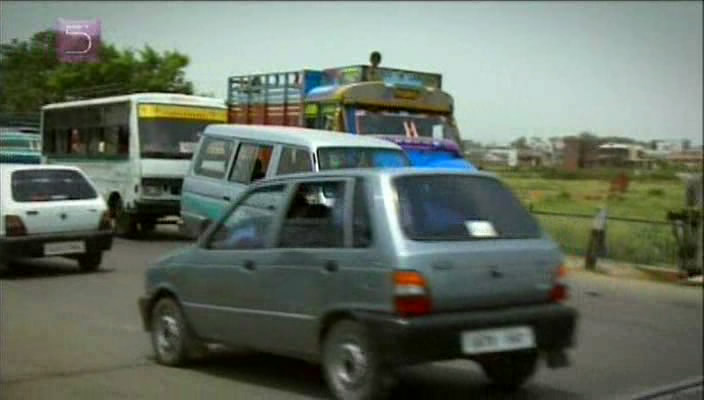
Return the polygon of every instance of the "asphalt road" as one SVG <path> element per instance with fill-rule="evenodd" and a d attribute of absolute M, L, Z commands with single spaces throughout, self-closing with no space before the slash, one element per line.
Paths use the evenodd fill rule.
<path fill-rule="evenodd" d="M 163 229 L 146 240 L 136 241 L 116 240 L 113 250 L 106 254 L 102 271 L 90 274 L 78 273 L 71 262 L 58 259 L 27 262 L 21 273 L 3 276 L 0 282 L 0 399 L 65 399 L 69 400 L 126 398 L 133 399 L 329 399 L 318 368 L 307 363 L 264 355 L 218 354 L 188 369 L 167 368 L 154 364 L 148 337 L 141 329 L 136 300 L 143 289 L 143 273 L 150 262 L 169 250 L 189 245 L 168 229 Z M 578 346 L 570 352 L 573 366 L 553 371 L 543 367 L 532 382 L 517 393 L 505 394 L 492 387 L 472 363 L 458 361 L 419 366 L 403 371 L 393 399 L 594 399 L 623 398 L 702 375 L 703 361 L 703 289 L 648 282 L 612 278 L 583 272 L 572 272 L 569 276 L 572 303 L 581 313 L 578 334 Z"/>

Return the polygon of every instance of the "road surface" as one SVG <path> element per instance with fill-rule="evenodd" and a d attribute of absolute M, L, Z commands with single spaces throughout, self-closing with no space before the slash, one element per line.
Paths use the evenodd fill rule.
<path fill-rule="evenodd" d="M 49 399 L 53 400 L 134 399 L 329 399 L 318 367 L 302 362 L 264 355 L 220 354 L 207 359 L 188 369 L 168 368 L 154 364 L 148 337 L 141 329 L 136 300 L 143 290 L 143 273 L 151 262 L 167 251 L 191 244 L 166 228 L 141 241 L 116 240 L 113 250 L 106 254 L 102 271 L 90 274 L 78 273 L 71 262 L 60 260 L 39 260 L 25 263 L 23 272 L 4 276 L 0 281 L 0 398 L 10 400 Z M 570 301 L 581 313 L 578 331 L 578 346 L 570 352 L 573 367 L 557 370 L 541 369 L 533 381 L 517 393 L 506 394 L 489 385 L 477 367 L 470 362 L 457 361 L 419 366 L 403 371 L 393 399 L 591 399 L 626 398 L 658 388 L 702 376 L 702 300 L 703 289 L 650 282 L 611 278 L 584 272 L 572 272 L 569 276 L 571 291 Z"/>

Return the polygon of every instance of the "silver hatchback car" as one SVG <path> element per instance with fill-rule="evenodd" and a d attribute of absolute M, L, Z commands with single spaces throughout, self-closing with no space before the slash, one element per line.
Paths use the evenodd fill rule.
<path fill-rule="evenodd" d="M 238 197 L 217 223 L 211 225 L 193 246 L 164 257 L 146 273 L 146 293 L 138 302 L 145 329 L 150 332 L 158 363 L 179 366 L 206 348 L 205 344 L 218 343 L 320 362 L 330 389 L 337 399 L 367 399 L 384 397 L 394 382 L 394 371 L 400 366 L 451 359 L 468 359 L 479 363 L 491 381 L 515 389 L 534 374 L 540 356 L 553 368 L 568 365 L 565 349 L 573 345 L 577 312 L 562 303 L 568 292 L 561 278 L 563 254 L 511 192 L 497 178 L 484 173 L 450 170 L 402 168 L 398 169 L 349 170 L 291 175 L 254 184 Z M 335 202 L 320 205 L 320 191 Z"/>

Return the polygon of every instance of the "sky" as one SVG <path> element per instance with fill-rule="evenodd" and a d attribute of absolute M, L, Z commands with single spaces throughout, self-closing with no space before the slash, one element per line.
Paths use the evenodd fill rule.
<path fill-rule="evenodd" d="M 56 26 L 57 17 L 72 20 L 101 19 L 103 40 L 122 48 L 141 48 L 147 44 L 160 51 L 177 50 L 191 57 L 185 73 L 199 91 L 225 98 L 227 76 L 253 73 L 325 68 L 368 63 L 370 51 L 381 51 L 383 66 L 443 73 L 443 88 L 455 98 L 455 116 L 464 138 L 486 143 L 504 144 L 522 136 L 552 137 L 589 131 L 601 136 L 611 135 L 626 136 L 642 140 L 665 139 L 690 139 L 694 145 L 702 143 L 702 56 L 702 1 L 644 2 L 522 2 L 81 2 L 1 1 L 0 6 L 0 42 L 29 38 L 35 32 Z"/>

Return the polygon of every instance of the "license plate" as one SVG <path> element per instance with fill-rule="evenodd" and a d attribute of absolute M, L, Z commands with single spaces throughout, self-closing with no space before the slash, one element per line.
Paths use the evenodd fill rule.
<path fill-rule="evenodd" d="M 462 350 L 465 354 L 476 354 L 492 352 L 502 352 L 536 347 L 534 333 L 531 327 L 521 326 L 523 327 L 516 327 L 462 332 L 461 338 Z"/>
<path fill-rule="evenodd" d="M 44 245 L 44 253 L 46 256 L 53 255 L 72 254 L 85 252 L 85 245 L 84 241 L 69 241 L 65 242 L 48 243 Z"/>

